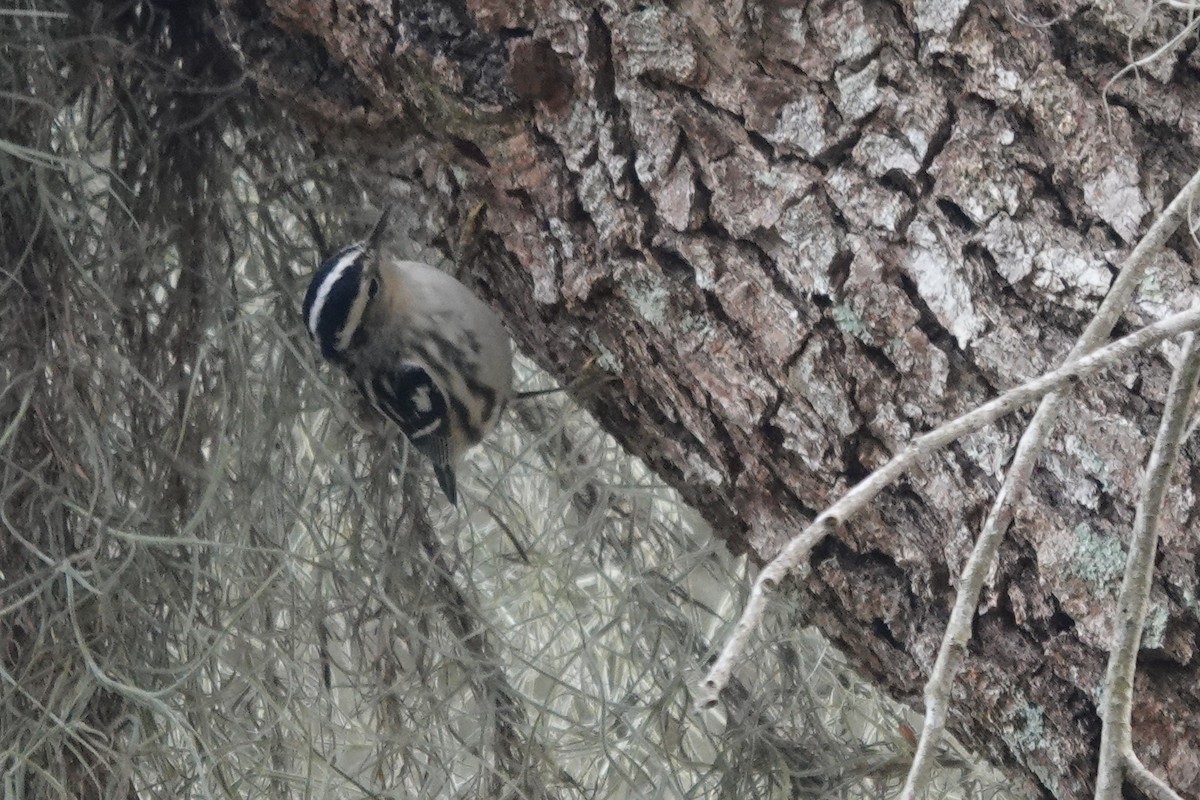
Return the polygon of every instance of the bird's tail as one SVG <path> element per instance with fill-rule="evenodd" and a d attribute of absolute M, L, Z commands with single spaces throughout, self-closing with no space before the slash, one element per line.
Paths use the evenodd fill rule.
<path fill-rule="evenodd" d="M 457 506 L 456 476 L 451 465 L 434 465 L 433 469 L 438 482 L 444 493 L 451 504 Z"/>

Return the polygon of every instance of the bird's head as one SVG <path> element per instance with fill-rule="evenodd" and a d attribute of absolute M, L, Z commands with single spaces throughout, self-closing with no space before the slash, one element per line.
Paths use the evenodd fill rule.
<path fill-rule="evenodd" d="M 309 335 L 320 346 L 323 357 L 336 362 L 341 361 L 345 352 L 353 342 L 368 304 L 378 291 L 378 245 L 386 230 L 390 208 L 385 208 L 368 237 L 345 248 L 323 261 L 310 282 L 303 304 L 303 316 Z"/>

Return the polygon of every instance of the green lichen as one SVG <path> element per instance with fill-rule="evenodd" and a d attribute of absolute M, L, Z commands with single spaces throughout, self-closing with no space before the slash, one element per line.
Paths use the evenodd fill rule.
<path fill-rule="evenodd" d="M 1165 644 L 1165 637 L 1168 618 L 1168 608 L 1160 602 L 1154 602 L 1148 611 L 1144 624 L 1142 638 L 1140 645 L 1141 649 L 1161 649 Z"/>
<path fill-rule="evenodd" d="M 1049 745 L 1045 736 L 1045 716 L 1043 708 L 1038 703 L 1016 708 L 1007 737 L 1017 750 L 1027 753 L 1045 753 Z M 1061 778 L 1053 768 L 1053 764 L 1038 758 L 1025 759 L 1026 764 L 1037 776 L 1055 794 Z"/>
<path fill-rule="evenodd" d="M 1040 705 L 1034 704 L 1017 708 L 1011 732 L 1011 739 L 1023 750 L 1027 752 L 1033 751 L 1044 747 L 1046 743 L 1044 738 L 1045 730 L 1044 712 Z"/>
<path fill-rule="evenodd" d="M 761 187 L 769 189 L 775 189 L 779 187 L 780 183 L 779 176 L 772 170 L 764 170 L 757 172 L 754 176 L 755 182 Z"/>
<path fill-rule="evenodd" d="M 848 302 L 844 302 L 834 307 L 832 311 L 833 320 L 841 331 L 866 343 L 871 343 L 870 330 L 865 322 L 851 306 Z"/>
<path fill-rule="evenodd" d="M 706 338 L 712 329 L 710 322 L 704 317 L 690 313 L 686 313 L 680 318 L 679 327 L 680 332 L 687 334 L 700 334 Z"/>
<path fill-rule="evenodd" d="M 1124 569 L 1126 555 L 1124 547 L 1118 537 L 1098 534 L 1085 522 L 1075 528 L 1070 557 L 1069 572 L 1098 588 L 1115 589 Z"/>
<path fill-rule="evenodd" d="M 668 292 L 658 281 L 646 276 L 639 276 L 626 282 L 624 288 L 626 296 L 640 316 L 655 327 L 661 326 L 666 318 L 667 314 Z"/>
<path fill-rule="evenodd" d="M 597 354 L 595 364 L 606 372 L 619 374 L 624 371 L 622 360 L 603 343 L 595 332 L 589 332 L 588 336 L 592 351 Z"/>
<path fill-rule="evenodd" d="M 1181 592 L 1184 607 L 1194 614 L 1200 613 L 1200 603 L 1193 587 L 1189 586 L 1183 586 Z"/>
<path fill-rule="evenodd" d="M 1167 302 L 1163 289 L 1162 285 L 1157 275 L 1149 271 L 1139 285 L 1138 290 L 1139 297 L 1146 301 L 1157 303 Z"/>
<path fill-rule="evenodd" d="M 1063 440 L 1067 450 L 1078 458 L 1082 467 L 1086 472 L 1099 480 L 1106 491 L 1110 492 L 1114 489 L 1111 485 L 1109 463 L 1080 437 L 1076 435 L 1069 435 Z"/>

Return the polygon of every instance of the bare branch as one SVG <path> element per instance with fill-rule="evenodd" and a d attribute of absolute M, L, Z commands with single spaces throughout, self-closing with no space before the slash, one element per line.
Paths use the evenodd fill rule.
<path fill-rule="evenodd" d="M 1200 309 L 1191 309 L 1171 316 L 1137 331 L 1091 354 L 1032 380 L 915 439 L 909 447 L 851 489 L 838 501 L 824 511 L 801 533 L 790 541 L 762 571 L 756 580 L 745 610 L 698 691 L 696 704 L 699 709 L 714 706 L 720 691 L 728 684 L 734 663 L 739 659 L 751 633 L 760 625 L 766 602 L 766 594 L 800 566 L 813 547 L 840 524 L 856 514 L 882 490 L 899 478 L 914 464 L 960 438 L 984 427 L 1024 405 L 1060 389 L 1072 381 L 1089 376 L 1159 342 L 1200 327 Z"/>
<path fill-rule="evenodd" d="M 1143 627 L 1147 612 L 1158 536 L 1158 522 L 1165 494 L 1177 461 L 1188 416 L 1200 373 L 1200 340 L 1191 336 L 1173 375 L 1158 434 L 1143 477 L 1142 496 L 1137 510 L 1127 563 L 1119 597 L 1113 644 L 1104 685 L 1104 700 L 1101 711 L 1103 726 L 1096 795 L 1097 800 L 1112 800 L 1121 796 L 1121 786 L 1127 764 L 1133 762 L 1131 713 L 1134 676 Z"/>
<path fill-rule="evenodd" d="M 1011 465 L 965 568 L 949 623 L 925 692 L 926 706 L 925 724 L 902 797 L 906 800 L 913 798 L 924 784 L 945 724 L 951 685 L 958 672 L 983 584 L 995 561 L 995 555 L 1013 517 L 1017 502 L 1023 497 L 1035 464 L 1056 422 L 1064 394 L 1056 391 L 1044 398 L 1019 443 Z M 1149 263 L 1151 256 L 1160 250 L 1186 217 L 1200 187 L 1200 174 L 1198 170 L 1133 250 L 1094 317 L 1066 359 L 1068 364 L 1093 350 L 1109 336 Z"/>
<path fill-rule="evenodd" d="M 1182 800 L 1181 796 L 1143 765 L 1131 751 L 1123 755 L 1124 767 L 1129 782 L 1136 787 L 1151 800 Z"/>

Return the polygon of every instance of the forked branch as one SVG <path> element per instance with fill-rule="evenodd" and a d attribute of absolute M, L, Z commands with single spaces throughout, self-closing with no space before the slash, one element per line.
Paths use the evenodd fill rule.
<path fill-rule="evenodd" d="M 1095 800 L 1120 800 L 1122 781 L 1133 777 L 1140 765 L 1133 752 L 1131 716 L 1134 676 L 1144 623 L 1148 609 L 1158 532 L 1158 522 L 1171 475 L 1176 465 L 1200 371 L 1200 338 L 1192 335 L 1179 362 L 1175 368 L 1158 433 L 1144 475 L 1125 572 L 1118 600 L 1113 646 L 1108 664 L 1101 713 L 1103 728 Z"/>
<path fill-rule="evenodd" d="M 749 639 L 761 623 L 768 593 L 805 561 L 814 546 L 919 461 L 961 437 L 983 427 L 1031 400 L 1044 398 L 1020 442 L 1012 464 L 965 569 L 951 619 L 926 691 L 926 721 L 902 797 L 914 798 L 927 781 L 927 773 L 945 726 L 951 686 L 960 666 L 980 592 L 1034 466 L 1055 423 L 1065 388 L 1070 381 L 1092 374 L 1140 350 L 1183 332 L 1196 330 L 1198 310 L 1193 309 L 1162 320 L 1101 349 L 1096 349 L 1110 334 L 1141 279 L 1152 255 L 1162 248 L 1189 213 L 1200 186 L 1200 172 L 1195 173 L 1131 253 L 1097 313 L 1062 366 L 922 436 L 819 515 L 765 567 L 754 584 L 747 605 L 697 693 L 696 706 L 703 709 L 715 705 Z M 1133 777 L 1146 779 L 1145 770 Z"/>
<path fill-rule="evenodd" d="M 902 795 L 903 800 L 913 800 L 928 780 L 928 772 L 945 726 L 952 684 L 959 671 L 982 587 L 995 562 L 996 554 L 1011 521 L 1017 504 L 1024 495 L 1033 469 L 1057 420 L 1064 394 L 1056 391 L 1045 397 L 1020 440 L 1014 457 L 959 582 L 955 603 L 932 673 L 925 689 L 925 724 Z M 1068 364 L 1093 350 L 1108 337 L 1140 281 L 1152 256 L 1162 248 L 1188 215 L 1200 187 L 1200 172 L 1196 172 L 1133 250 L 1094 317 L 1067 358 Z"/>
<path fill-rule="evenodd" d="M 820 514 L 804 531 L 790 541 L 776 557 L 761 571 L 752 588 L 745 610 L 698 691 L 696 704 L 700 709 L 714 706 L 721 690 L 727 685 L 734 665 L 740 658 L 750 635 L 761 623 L 768 593 L 803 562 L 816 544 L 841 523 L 854 516 L 882 490 L 899 478 L 916 463 L 962 437 L 986 426 L 1015 410 L 1079 379 L 1088 377 L 1162 341 L 1200 328 L 1199 308 L 1176 314 L 1143 328 L 1087 356 L 1034 379 L 915 439 L 906 449 L 852 488 L 839 500 Z"/>

